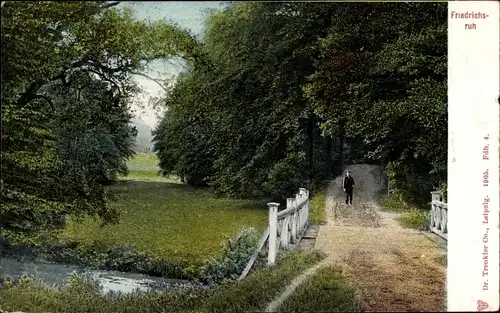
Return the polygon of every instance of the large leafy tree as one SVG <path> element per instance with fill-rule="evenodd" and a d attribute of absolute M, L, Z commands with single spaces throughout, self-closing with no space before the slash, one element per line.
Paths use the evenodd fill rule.
<path fill-rule="evenodd" d="M 65 165 L 64 170 L 68 172 L 75 171 L 74 176 L 83 175 L 80 180 L 94 180 L 100 185 L 107 185 L 115 182 L 118 174 L 125 175 L 129 172 L 126 163 L 127 159 L 133 155 L 133 140 L 137 131 L 128 123 L 132 117 L 130 111 L 128 98 L 122 95 L 120 90 L 106 82 L 98 79 L 88 72 L 75 72 L 69 77 L 67 86 L 60 84 L 53 84 L 47 92 L 53 97 L 54 113 L 54 121 L 52 129 L 60 157 Z"/>
<path fill-rule="evenodd" d="M 226 11 L 212 16 L 207 25 L 206 45 L 213 53 L 218 65 L 216 76 L 219 80 L 211 86 L 218 92 L 212 103 L 218 107 L 210 110 L 218 114 L 213 118 L 220 127 L 215 127 L 214 142 L 217 158 L 215 165 L 216 173 L 212 178 L 213 185 L 218 189 L 237 195 L 249 194 L 256 195 L 260 192 L 285 195 L 298 187 L 311 177 L 313 172 L 314 132 L 316 117 L 303 96 L 301 85 L 305 83 L 307 75 L 313 72 L 312 53 L 309 48 L 317 36 L 322 33 L 328 24 L 327 13 L 332 10 L 329 4 L 310 5 L 302 3 L 249 3 L 232 6 Z M 220 54 L 226 50 L 230 53 Z"/>
<path fill-rule="evenodd" d="M 179 55 L 192 63 L 198 56 L 199 45 L 187 32 L 162 22 L 142 22 L 132 19 L 132 11 L 115 9 L 118 2 L 90 1 L 86 2 L 5 2 L 1 9 L 2 64 L 1 109 L 2 113 L 1 150 L 2 163 L 0 227 L 1 235 L 12 240 L 27 240 L 42 231 L 61 228 L 61 218 L 68 214 L 77 215 L 87 214 L 100 217 L 107 222 L 117 221 L 118 213 L 110 208 L 102 183 L 123 170 L 123 159 L 129 155 L 127 140 L 132 133 L 122 124 L 128 117 L 125 104 L 135 91 L 131 77 L 132 73 L 141 73 L 150 61 Z"/>
<path fill-rule="evenodd" d="M 165 104 L 167 109 L 163 118 L 154 133 L 154 151 L 158 154 L 163 175 L 176 174 L 185 182 L 194 186 L 206 186 L 213 169 L 213 152 L 210 145 L 207 131 L 209 126 L 206 119 L 202 118 L 202 113 L 198 110 L 199 104 L 203 101 L 202 94 L 198 92 L 202 86 L 199 79 L 191 73 L 187 73 L 180 76 L 175 86 L 168 94 Z M 202 77 L 202 73 L 197 73 Z"/>
<path fill-rule="evenodd" d="M 428 192 L 444 181 L 446 168 L 446 63 L 446 4 L 392 3 L 360 4 L 337 4 L 336 21 L 328 31 L 328 35 L 317 42 L 321 55 L 316 61 L 317 71 L 310 77 L 311 82 L 305 89 L 316 104 L 316 109 L 326 117 L 325 128 L 330 131 L 346 131 L 351 143 L 358 142 L 357 146 L 373 159 L 391 162 L 391 168 L 398 177 L 397 186 L 412 200 L 428 198 Z M 354 17 L 350 13 L 354 8 L 357 13 Z"/>
<path fill-rule="evenodd" d="M 209 157 L 211 169 L 203 173 L 217 193 L 234 196 L 250 196 L 275 195 L 279 201 L 291 191 L 310 182 L 329 178 L 349 162 L 372 162 L 389 166 L 399 189 L 411 200 L 427 199 L 429 190 L 444 182 L 446 151 L 446 6 L 442 4 L 378 3 L 246 3 L 231 3 L 225 10 L 212 13 L 207 20 L 203 51 L 211 65 L 202 70 L 190 68 L 185 80 L 177 86 L 167 102 L 169 110 L 157 132 L 157 150 L 164 170 L 179 168 L 185 163 L 200 164 Z M 203 145 L 190 145 L 185 132 L 202 139 Z"/>
<path fill-rule="evenodd" d="M 215 12 L 209 17 L 204 38 L 205 53 L 211 60 L 210 70 L 201 71 L 191 70 L 189 80 L 183 83 L 182 99 L 174 100 L 182 104 L 173 109 L 170 104 L 167 116 L 183 119 L 183 124 L 196 123 L 209 142 L 206 146 L 213 158 L 211 175 L 207 178 L 218 194 L 240 196 L 283 195 L 296 188 L 314 174 L 313 163 L 314 144 L 324 145 L 317 131 L 316 116 L 302 95 L 300 86 L 305 83 L 305 77 L 313 71 L 312 61 L 307 48 L 324 29 L 328 19 L 316 16 L 323 10 L 330 10 L 328 5 L 309 6 L 304 4 L 272 3 L 235 3 L 222 12 Z M 181 151 L 175 147 L 175 131 L 170 136 L 157 144 L 159 155 L 165 168 L 180 164 L 188 150 L 174 157 L 161 151 Z M 193 94 L 188 100 L 187 93 Z M 166 117 L 162 123 L 168 123 Z"/>

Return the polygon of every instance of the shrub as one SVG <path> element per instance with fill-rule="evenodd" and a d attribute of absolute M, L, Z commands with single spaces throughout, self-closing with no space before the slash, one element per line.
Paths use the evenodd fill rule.
<path fill-rule="evenodd" d="M 227 241 L 223 243 L 221 253 L 218 257 L 211 260 L 206 264 L 203 275 L 203 283 L 214 284 L 237 278 L 244 269 L 251 256 L 255 252 L 260 235 L 255 229 L 250 228 L 244 230 L 237 235 L 235 239 L 227 238 Z"/>
<path fill-rule="evenodd" d="M 86 246 L 73 241 L 67 242 L 59 242 L 55 244 L 48 244 L 43 247 L 42 255 L 44 259 L 54 262 L 72 264 L 104 270 L 113 270 L 125 272 L 134 272 L 159 277 L 165 277 L 181 279 L 196 279 L 199 275 L 194 271 L 187 272 L 188 264 L 177 261 L 172 261 L 155 258 L 143 252 L 137 251 L 135 246 L 126 244 L 108 248 L 99 241 L 94 241 L 92 245 Z"/>
<path fill-rule="evenodd" d="M 410 211 L 402 213 L 402 214 L 398 219 L 402 224 L 408 227 L 423 230 L 425 229 L 428 223 L 429 219 L 429 213 L 421 210 L 415 209 L 410 210 Z"/>
<path fill-rule="evenodd" d="M 398 220 L 401 224 L 407 227 L 423 230 L 428 229 L 430 220 L 429 217 L 429 211 L 418 209 L 410 205 L 401 199 L 403 198 L 396 193 L 389 196 L 380 198 L 379 200 L 381 207 L 383 211 L 392 212 L 396 212 L 401 213 Z"/>
<path fill-rule="evenodd" d="M 394 193 L 389 196 L 385 196 L 380 198 L 379 201 L 382 210 L 388 212 L 404 212 L 410 210 L 410 206 L 402 200 L 401 200 L 400 196 L 396 193 Z"/>

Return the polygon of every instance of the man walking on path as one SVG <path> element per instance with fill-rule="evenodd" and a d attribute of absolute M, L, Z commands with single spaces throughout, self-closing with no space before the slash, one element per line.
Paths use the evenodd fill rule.
<path fill-rule="evenodd" d="M 346 175 L 343 179 L 343 189 L 346 194 L 346 204 L 351 205 L 352 205 L 353 189 L 353 188 L 355 185 L 355 183 L 353 178 L 351 175 L 349 170 L 346 171 Z"/>

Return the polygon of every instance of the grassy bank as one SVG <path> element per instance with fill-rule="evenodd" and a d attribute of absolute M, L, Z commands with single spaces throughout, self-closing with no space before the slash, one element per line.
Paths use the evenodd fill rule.
<path fill-rule="evenodd" d="M 267 208 L 257 201 L 222 199 L 216 199 L 207 190 L 195 190 L 171 178 L 163 178 L 157 175 L 156 160 L 155 155 L 140 153 L 130 161 L 130 175 L 113 188 L 118 196 L 118 201 L 112 204 L 120 209 L 121 215 L 119 224 L 102 227 L 98 221 L 87 219 L 80 221 L 69 220 L 67 227 L 59 237 L 64 241 L 75 241 L 90 246 L 96 241 L 108 247 L 126 244 L 130 244 L 136 247 L 138 251 L 147 253 L 155 257 L 177 261 L 186 261 L 195 264 L 219 254 L 221 242 L 247 227 L 253 227 L 260 231 L 264 229 L 267 221 Z"/>
<path fill-rule="evenodd" d="M 334 267 L 328 266 L 320 269 L 303 283 L 296 290 L 281 306 L 277 312 L 361 312 L 361 303 L 359 298 L 356 294 L 356 290 L 348 283 L 340 270 Z"/>
<path fill-rule="evenodd" d="M 322 224 L 326 223 L 327 218 L 326 217 L 326 210 L 325 212 L 326 201 L 327 183 L 320 185 L 313 190 L 312 198 L 310 204 L 310 215 L 309 220 L 314 224 Z"/>
<path fill-rule="evenodd" d="M 390 212 L 400 213 L 398 220 L 403 226 L 411 228 L 420 229 L 425 229 L 428 222 L 429 211 L 424 210 L 413 207 L 404 202 L 394 195 L 379 198 L 379 202 L 383 211 Z"/>
<path fill-rule="evenodd" d="M 68 286 L 64 288 L 54 288 L 44 287 L 28 279 L 13 283 L 9 283 L 0 290 L 0 307 L 4 310 L 13 311 L 66 313 L 91 313 L 95 312 L 118 313 L 134 313 L 187 312 L 191 313 L 198 312 L 255 312 L 262 311 L 269 302 L 299 273 L 319 262 L 323 257 L 317 253 L 301 252 L 293 252 L 284 256 L 275 267 L 261 269 L 252 273 L 245 279 L 241 281 L 235 281 L 218 287 L 212 290 L 190 289 L 159 293 L 120 295 L 101 295 L 96 285 L 89 281 L 78 277 L 73 278 Z"/>

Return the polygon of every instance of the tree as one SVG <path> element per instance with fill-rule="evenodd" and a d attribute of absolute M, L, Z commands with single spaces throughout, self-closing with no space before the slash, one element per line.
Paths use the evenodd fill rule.
<path fill-rule="evenodd" d="M 198 103 L 203 100 L 197 92 L 197 84 L 196 77 L 190 74 L 185 74 L 180 77 L 176 85 L 172 89 L 165 103 L 167 109 L 162 120 L 153 133 L 155 142 L 154 151 L 158 154 L 160 162 L 159 164 L 163 175 L 166 176 L 173 173 L 178 175 L 190 185 L 195 186 L 206 186 L 213 169 L 213 153 L 206 132 L 206 125 L 196 110 Z"/>
<path fill-rule="evenodd" d="M 190 70 L 190 89 L 184 89 L 175 113 L 169 103 L 167 116 L 174 116 L 184 122 L 174 122 L 172 117 L 163 119 L 165 123 L 198 125 L 207 139 L 213 162 L 213 168 L 208 180 L 218 194 L 245 197 L 257 197 L 274 194 L 281 202 L 288 193 L 299 187 L 312 176 L 315 170 L 313 161 L 314 143 L 318 144 L 317 121 L 300 88 L 305 81 L 306 76 L 313 71 L 311 57 L 307 48 L 310 43 L 315 41 L 315 36 L 325 30 L 325 15 L 316 16 L 323 10 L 328 11 L 329 5 L 308 6 L 303 4 L 273 3 L 235 3 L 222 12 L 215 12 L 209 17 L 204 38 L 205 55 L 210 59 L 211 69 L 203 71 Z M 184 155 L 164 154 L 159 154 L 164 169 L 175 167 Z M 157 143 L 157 147 L 163 146 L 164 151 L 177 145 L 173 142 L 182 137 L 181 132 L 171 131 L 169 138 Z M 306 121 L 303 128 L 299 120 Z"/>
<path fill-rule="evenodd" d="M 428 199 L 428 191 L 436 187 L 445 180 L 446 160 L 446 5 L 440 4 L 363 3 L 365 4 L 340 4 L 334 18 L 338 19 L 329 30 L 328 35 L 317 42 L 322 55 L 316 60 L 317 71 L 310 77 L 311 83 L 305 88 L 311 100 L 315 102 L 319 114 L 324 115 L 326 120 L 323 127 L 329 131 L 342 131 L 345 122 L 346 141 L 356 141 L 365 143 L 365 155 L 375 160 L 387 160 L 393 162 L 393 169 L 403 174 L 398 186 L 408 199 L 423 204 L 422 199 Z M 354 8 L 357 13 L 354 18 L 350 13 Z"/>
<path fill-rule="evenodd" d="M 397 188 L 410 200 L 421 203 L 428 198 L 428 191 L 445 182 L 446 134 L 446 6 L 441 4 L 377 3 L 247 3 L 233 3 L 221 12 L 213 12 L 207 20 L 202 53 L 210 65 L 202 70 L 192 68 L 166 102 L 169 110 L 157 132 L 157 145 L 162 167 L 166 172 L 186 168 L 185 164 L 202 164 L 210 158 L 211 171 L 204 171 L 205 178 L 218 194 L 241 197 L 271 197 L 280 202 L 297 188 L 338 174 L 346 162 L 382 163 L 397 172 L 398 180 Z M 203 138 L 203 145 L 194 144 L 187 138 Z M 200 153 L 200 146 L 210 154 Z"/>
<path fill-rule="evenodd" d="M 132 132 L 122 125 L 127 117 L 124 104 L 135 91 L 130 74 L 140 73 L 151 60 L 178 55 L 193 63 L 198 56 L 199 45 L 188 32 L 159 21 L 154 23 L 135 21 L 130 10 L 119 11 L 115 7 L 119 2 L 91 1 L 86 2 L 7 2 L 1 7 L 2 65 L 1 107 L 2 119 L 1 138 L 2 142 L 1 153 L 2 160 L 1 199 L 2 208 L 0 212 L 1 235 L 11 240 L 30 240 L 42 231 L 50 231 L 61 227 L 61 216 L 86 214 L 102 218 L 106 222 L 116 221 L 119 213 L 108 205 L 107 189 L 102 186 L 104 180 L 123 170 L 122 162 L 129 154 L 127 141 Z M 80 98 L 73 95 L 79 79 L 97 88 L 97 93 L 91 96 L 88 88 L 83 90 Z M 78 108 L 76 116 L 68 114 L 71 107 Z M 79 120 L 79 113 L 85 119 Z M 90 159 L 98 162 L 90 164 Z M 110 164 L 110 159 L 118 162 Z"/>
<path fill-rule="evenodd" d="M 73 72 L 69 78 L 67 87 L 60 84 L 53 84 L 48 92 L 54 100 L 54 121 L 52 129 L 57 145 L 60 158 L 64 163 L 64 168 L 66 172 L 76 171 L 82 175 L 81 180 L 94 180 L 97 184 L 108 185 L 114 183 L 118 174 L 125 175 L 129 172 L 126 163 L 127 159 L 133 155 L 133 144 L 137 131 L 128 123 L 132 117 L 129 108 L 130 100 L 122 95 L 119 90 L 86 72 Z"/>

